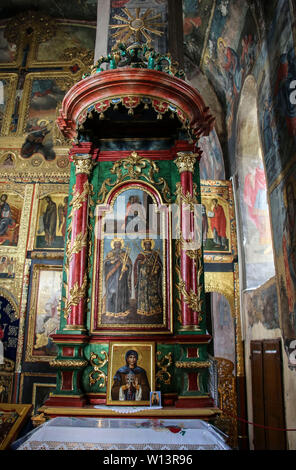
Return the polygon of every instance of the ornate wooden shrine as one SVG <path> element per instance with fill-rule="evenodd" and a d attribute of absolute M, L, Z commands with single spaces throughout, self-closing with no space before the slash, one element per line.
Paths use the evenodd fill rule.
<path fill-rule="evenodd" d="M 93 405 L 149 405 L 148 391 L 160 391 L 163 408 L 153 412 L 158 415 L 187 416 L 208 416 L 216 413 L 209 391 L 209 362 L 207 348 L 211 338 L 206 329 L 202 242 L 199 237 L 202 217 L 196 209 L 200 203 L 199 159 L 198 139 L 212 130 L 214 120 L 198 91 L 190 86 L 170 56 L 161 56 L 148 46 L 136 43 L 129 47 L 120 44 L 106 57 L 100 59 L 90 74 L 71 88 L 64 98 L 58 122 L 63 135 L 74 142 L 70 151 L 71 171 L 66 244 L 63 273 L 63 294 L 59 332 L 52 337 L 59 349 L 58 357 L 50 364 L 57 369 L 57 388 L 43 408 L 48 415 L 60 415 L 62 408 L 69 414 L 93 415 Z M 110 65 L 108 71 L 101 68 L 104 61 Z M 134 365 L 130 366 L 130 356 L 134 357 Z M 125 371 L 134 369 L 132 376 Z"/>

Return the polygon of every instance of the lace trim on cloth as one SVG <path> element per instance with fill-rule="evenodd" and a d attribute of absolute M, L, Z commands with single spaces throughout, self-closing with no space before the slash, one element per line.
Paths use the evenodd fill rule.
<path fill-rule="evenodd" d="M 95 405 L 94 408 L 99 409 L 103 409 L 110 410 L 116 412 L 120 414 L 132 414 L 141 411 L 145 411 L 149 409 L 162 409 L 162 407 L 160 406 L 155 406 L 151 407 L 149 406 L 141 407 L 127 406 L 129 407 L 119 406 L 115 407 L 104 405 Z"/>

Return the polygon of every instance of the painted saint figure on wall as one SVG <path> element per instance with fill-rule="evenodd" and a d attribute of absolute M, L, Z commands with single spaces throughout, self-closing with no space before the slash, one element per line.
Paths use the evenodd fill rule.
<path fill-rule="evenodd" d="M 108 316 L 115 316 L 119 317 L 128 315 L 130 312 L 130 297 L 131 285 L 132 263 L 129 254 L 129 248 L 124 249 L 124 241 L 120 238 L 114 238 L 111 243 L 112 250 L 108 253 L 104 261 L 103 266 L 106 290 L 104 301 L 104 313 Z"/>
<path fill-rule="evenodd" d="M 154 315 L 162 313 L 163 304 L 162 293 L 162 262 L 157 250 L 153 250 L 154 246 L 154 241 L 151 239 L 146 239 L 142 241 L 143 252 L 139 253 L 135 261 L 134 268 L 134 281 L 137 305 L 137 314 L 148 316 Z"/>
<path fill-rule="evenodd" d="M 57 209 L 56 204 L 52 199 L 50 196 L 46 196 L 47 207 L 43 215 L 43 221 L 45 236 L 45 241 L 47 246 L 51 246 L 54 240 L 56 234 L 57 214 Z"/>
<path fill-rule="evenodd" d="M 211 227 L 213 235 L 214 244 L 218 247 L 227 249 L 226 225 L 226 219 L 223 207 L 218 203 L 218 199 L 215 198 L 211 200 L 213 204 L 212 211 L 207 214 L 210 218 Z"/>
<path fill-rule="evenodd" d="M 150 391 L 150 387 L 146 372 L 143 368 L 137 365 L 138 359 L 138 353 L 134 350 L 128 350 L 125 355 L 126 364 L 118 369 L 115 374 L 111 392 L 112 399 L 122 401 L 144 401 L 149 400 Z"/>

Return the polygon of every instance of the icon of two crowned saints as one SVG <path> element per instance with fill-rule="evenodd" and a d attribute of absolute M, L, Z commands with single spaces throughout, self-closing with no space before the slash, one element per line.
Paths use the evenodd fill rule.
<path fill-rule="evenodd" d="M 145 238 L 141 240 L 126 242 L 121 238 L 114 238 L 111 242 L 111 249 L 107 254 L 104 260 L 103 267 L 103 272 L 105 283 L 105 295 L 103 301 L 103 312 L 107 317 L 111 317 L 117 320 L 129 316 L 128 322 L 142 323 L 141 316 L 145 324 L 145 320 L 157 315 L 161 316 L 163 308 L 162 283 L 162 272 L 163 268 L 159 250 L 155 250 L 155 241 L 150 238 Z M 137 255 L 133 263 L 130 255 L 132 242 L 133 248 L 138 247 L 137 251 Z M 141 247 L 136 243 L 141 241 Z"/>

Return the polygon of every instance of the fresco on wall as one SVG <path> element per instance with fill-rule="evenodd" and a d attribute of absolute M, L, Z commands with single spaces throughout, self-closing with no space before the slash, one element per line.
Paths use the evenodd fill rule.
<path fill-rule="evenodd" d="M 258 289 L 245 291 L 243 293 L 243 303 L 246 316 L 248 319 L 248 323 L 251 327 L 260 322 L 268 329 L 272 329 L 279 328 L 278 300 L 276 283 L 274 277 Z"/>
<path fill-rule="evenodd" d="M 231 360 L 235 365 L 235 329 L 234 320 L 231 314 L 230 306 L 228 301 L 222 294 L 216 293 L 212 293 L 212 325 L 214 348 L 214 356 L 221 357 Z"/>
<path fill-rule="evenodd" d="M 58 28 L 56 34 L 49 41 L 40 43 L 38 49 L 36 59 L 41 62 L 48 61 L 64 61 L 64 54 L 66 49 L 70 48 L 74 48 L 88 50 L 94 50 L 96 31 L 95 27 L 91 27 L 72 25 L 63 25 Z"/>
<path fill-rule="evenodd" d="M 28 134 L 24 143 L 21 149 L 21 156 L 24 158 L 29 158 L 35 153 L 40 153 L 44 156 L 46 160 L 51 160 L 55 159 L 55 154 L 53 147 L 52 129 L 56 118 L 56 110 L 57 106 L 63 99 L 65 92 L 59 86 L 56 79 L 52 78 L 33 78 L 32 83 L 32 87 L 28 107 L 27 121 L 25 130 Z"/>
<path fill-rule="evenodd" d="M 267 179 L 270 185 L 281 172 L 296 149 L 295 144 L 296 126 L 294 122 L 296 114 L 296 106 L 290 102 L 290 81 L 296 79 L 296 73 L 295 60 L 289 2 L 280 0 L 275 3 L 272 18 L 269 13 L 270 20 L 266 28 L 267 32 L 266 43 L 262 48 L 254 69 L 254 73 L 257 79 L 258 87 L 258 104 L 261 127 L 261 132 L 266 168 Z"/>
<path fill-rule="evenodd" d="M 277 187 L 272 191 L 270 196 L 272 217 L 272 222 L 274 234 L 274 245 L 277 262 L 277 271 L 280 281 L 280 293 L 283 334 L 285 338 L 296 338 L 296 216 L 295 212 L 296 204 L 296 162 L 292 167 L 285 173 Z"/>
<path fill-rule="evenodd" d="M 202 47 L 210 19 L 213 6 L 208 0 L 201 0 L 197 1 L 193 0 L 183 0 L 183 28 L 185 47 L 185 51 L 184 49 L 186 69 L 189 73 L 191 69 L 199 65 L 201 59 Z"/>
<path fill-rule="evenodd" d="M 236 2 L 221 2 L 215 10 L 212 22 L 209 38 L 209 43 L 204 56 L 203 61 L 204 70 L 213 83 L 218 94 L 221 99 L 225 104 L 227 117 L 227 125 L 228 139 L 232 139 L 235 126 L 235 115 L 239 96 L 244 79 L 250 72 L 255 59 L 257 38 L 256 33 L 256 25 L 246 2 L 240 0 Z"/>
<path fill-rule="evenodd" d="M 198 145 L 203 152 L 199 167 L 200 169 L 200 178 L 204 180 L 225 180 L 225 173 L 223 155 L 220 143 L 217 134 L 213 129 L 207 137 L 200 137 Z"/>

